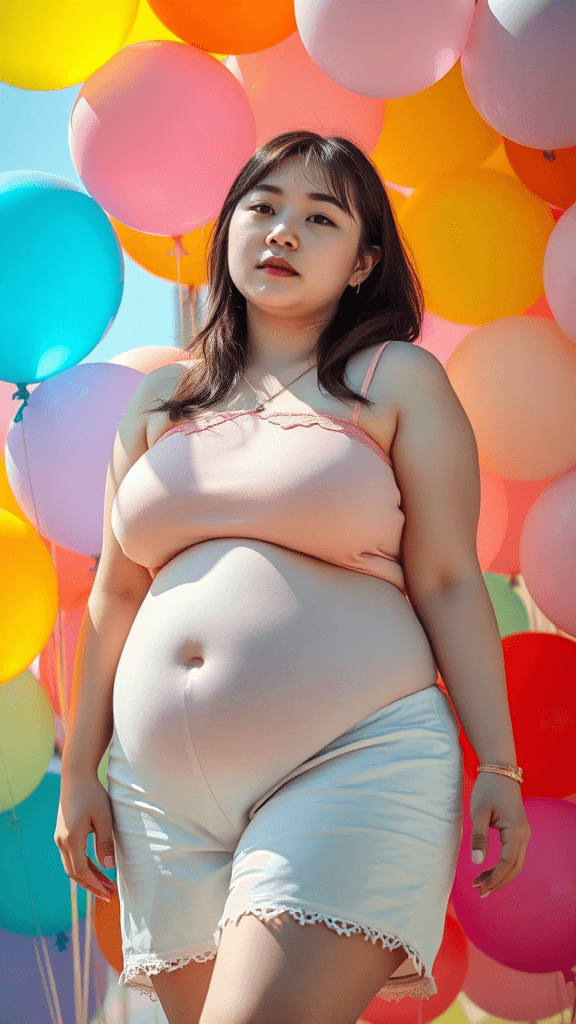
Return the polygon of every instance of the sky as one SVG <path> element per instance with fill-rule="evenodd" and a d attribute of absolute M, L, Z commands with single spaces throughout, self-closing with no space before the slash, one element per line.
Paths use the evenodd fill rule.
<path fill-rule="evenodd" d="M 0 172 L 29 170 L 49 173 L 69 182 L 88 194 L 73 165 L 68 146 L 68 124 L 71 111 L 82 84 L 59 90 L 38 91 L 22 89 L 0 82 Z M 177 345 L 177 286 L 143 269 L 123 250 L 125 273 L 123 296 L 115 320 L 103 339 L 80 363 L 104 362 L 127 350 L 147 345 Z"/>

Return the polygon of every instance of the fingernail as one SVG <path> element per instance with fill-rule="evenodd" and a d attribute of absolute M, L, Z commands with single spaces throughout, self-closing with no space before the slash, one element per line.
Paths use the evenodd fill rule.
<path fill-rule="evenodd" d="M 104 859 L 104 866 L 109 869 L 112 869 L 114 866 L 114 862 L 112 857 L 107 855 Z"/>
<path fill-rule="evenodd" d="M 484 858 L 484 853 L 480 850 L 474 850 L 472 853 L 472 859 L 473 863 L 478 864 L 482 862 Z"/>
<path fill-rule="evenodd" d="M 491 894 L 491 890 L 489 890 L 481 894 L 480 895 L 481 898 L 484 898 L 490 895 Z"/>

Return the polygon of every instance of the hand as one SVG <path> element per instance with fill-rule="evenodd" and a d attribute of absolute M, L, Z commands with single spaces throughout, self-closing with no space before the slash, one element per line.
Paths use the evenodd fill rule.
<path fill-rule="evenodd" d="M 526 817 L 521 795 L 521 787 L 515 779 L 498 773 L 480 772 L 472 790 L 470 801 L 470 812 L 473 824 L 472 850 L 481 850 L 485 857 L 488 847 L 488 827 L 499 829 L 502 847 L 500 861 L 494 868 L 483 871 L 474 881 L 473 886 L 480 886 L 480 895 L 500 889 L 514 879 L 521 872 L 531 831 Z"/>

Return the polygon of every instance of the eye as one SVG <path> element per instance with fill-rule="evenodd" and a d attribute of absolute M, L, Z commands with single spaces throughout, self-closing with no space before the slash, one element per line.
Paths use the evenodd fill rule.
<path fill-rule="evenodd" d="M 257 211 L 263 207 L 267 207 L 270 211 L 272 209 L 269 204 L 261 203 L 250 207 L 250 210 L 253 210 Z M 310 217 L 319 217 L 323 219 L 328 224 L 334 226 L 334 224 L 329 218 L 324 215 L 318 214 L 314 214 Z"/>

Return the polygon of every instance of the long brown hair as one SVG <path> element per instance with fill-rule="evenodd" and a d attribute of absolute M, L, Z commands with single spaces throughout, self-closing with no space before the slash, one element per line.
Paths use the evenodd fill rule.
<path fill-rule="evenodd" d="M 352 288 L 345 288 L 333 319 L 320 334 L 315 351 L 319 385 L 328 393 L 347 402 L 357 401 L 371 406 L 370 400 L 352 390 L 344 381 L 347 360 L 354 354 L 377 342 L 390 339 L 414 342 L 421 334 L 425 304 L 422 288 L 407 251 L 383 182 L 375 165 L 359 148 L 345 138 L 337 136 L 324 137 L 312 131 L 294 130 L 279 135 L 260 146 L 240 171 L 230 189 L 210 236 L 207 260 L 208 297 L 205 324 L 184 351 L 201 356 L 181 377 L 170 399 L 162 401 L 148 412 L 168 412 L 171 423 L 190 418 L 197 411 L 222 401 L 236 385 L 245 366 L 247 334 L 246 300 L 234 284 L 229 273 L 227 249 L 230 220 L 238 202 L 273 170 L 289 157 L 302 156 L 305 170 L 312 169 L 320 174 L 350 215 L 350 194 L 361 221 L 360 252 L 368 253 L 378 246 L 382 254 L 358 293 Z"/>

